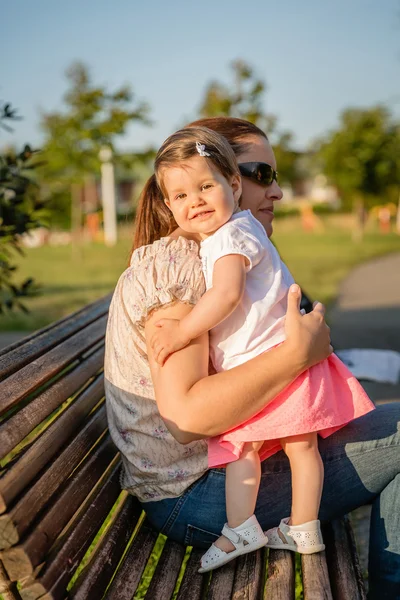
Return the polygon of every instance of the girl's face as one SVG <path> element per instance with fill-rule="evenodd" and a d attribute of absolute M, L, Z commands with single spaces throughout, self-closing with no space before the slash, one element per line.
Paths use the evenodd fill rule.
<path fill-rule="evenodd" d="M 215 168 L 212 162 L 201 156 L 194 156 L 183 164 L 166 168 L 161 171 L 162 180 L 166 193 L 165 203 L 171 211 L 179 227 L 185 232 L 199 234 L 200 239 L 204 239 L 213 233 L 228 221 L 232 215 L 238 203 L 241 193 L 241 180 L 239 175 L 232 176 L 229 181 Z"/>
<path fill-rule="evenodd" d="M 283 195 L 281 189 L 275 180 L 269 185 L 263 185 L 247 177 L 242 176 L 242 198 L 240 206 L 242 210 L 249 209 L 253 215 L 263 226 L 269 238 L 273 231 L 272 226 L 274 206 L 274 202 L 280 200 Z M 276 160 L 272 149 L 268 141 L 264 137 L 258 136 L 250 136 L 242 141 L 252 144 L 250 149 L 237 156 L 238 163 L 259 162 L 266 163 L 276 170 Z"/>

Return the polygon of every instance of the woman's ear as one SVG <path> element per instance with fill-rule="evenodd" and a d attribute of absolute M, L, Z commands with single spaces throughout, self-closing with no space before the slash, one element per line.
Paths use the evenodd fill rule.
<path fill-rule="evenodd" d="M 238 204 L 242 194 L 242 186 L 241 177 L 239 174 L 235 174 L 232 178 L 231 185 L 234 197 L 235 202 Z"/>
<path fill-rule="evenodd" d="M 164 202 L 166 206 L 167 206 L 170 211 L 171 209 L 170 202 L 168 198 L 164 198 Z"/>

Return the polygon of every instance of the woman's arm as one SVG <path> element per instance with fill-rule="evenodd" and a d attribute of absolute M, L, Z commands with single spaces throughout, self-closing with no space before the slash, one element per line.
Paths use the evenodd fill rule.
<path fill-rule="evenodd" d="M 329 330 L 324 321 L 324 307 L 318 303 L 310 314 L 304 316 L 299 313 L 300 291 L 299 286 L 291 286 L 297 291 L 289 292 L 286 322 L 286 342 L 231 370 L 208 376 L 209 351 L 208 334 L 204 334 L 179 351 L 170 356 L 163 367 L 159 366 L 153 357 L 149 342 L 155 330 L 155 323 L 161 318 L 181 319 L 189 313 L 191 307 L 181 303 L 156 311 L 146 323 L 145 333 L 155 394 L 160 413 L 173 436 L 181 443 L 187 443 L 199 439 L 218 435 L 246 421 L 265 407 L 270 401 L 307 368 L 328 357 L 332 350 L 329 337 Z"/>
<path fill-rule="evenodd" d="M 169 355 L 183 348 L 192 340 L 209 331 L 224 320 L 235 310 L 242 298 L 244 292 L 246 277 L 246 260 L 243 255 L 231 254 L 222 257 L 215 263 L 213 274 L 213 285 L 201 298 L 191 311 L 180 320 L 174 319 L 162 319 L 157 322 L 157 329 L 150 341 L 153 356 L 159 365 L 164 365 L 165 361 Z"/>

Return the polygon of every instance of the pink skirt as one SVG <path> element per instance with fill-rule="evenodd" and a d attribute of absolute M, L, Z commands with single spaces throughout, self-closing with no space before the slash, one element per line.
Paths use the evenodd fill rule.
<path fill-rule="evenodd" d="M 221 435 L 208 439 L 208 467 L 220 467 L 239 458 L 244 444 L 248 442 L 265 441 L 259 453 L 262 461 L 282 449 L 279 439 L 305 433 L 316 432 L 324 439 L 351 421 L 369 412 L 375 408 L 372 402 L 357 380 L 336 355 L 332 354 L 329 358 L 303 373 L 260 412 L 245 423 Z"/>

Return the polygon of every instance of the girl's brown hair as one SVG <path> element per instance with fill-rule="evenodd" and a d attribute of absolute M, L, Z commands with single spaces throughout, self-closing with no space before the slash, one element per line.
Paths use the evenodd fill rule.
<path fill-rule="evenodd" d="M 132 252 L 140 246 L 150 244 L 156 240 L 169 235 L 177 226 L 172 214 L 164 203 L 165 189 L 163 193 L 162 173 L 163 168 L 178 164 L 199 154 L 196 148 L 196 142 L 203 144 L 210 155 L 207 159 L 227 178 L 238 172 L 235 155 L 243 153 L 251 146 L 251 142 L 245 140 L 251 136 L 260 136 L 268 139 L 265 133 L 255 125 L 245 120 L 229 117 L 216 117 L 214 118 L 204 118 L 193 122 L 184 128 L 171 135 L 163 144 L 157 154 L 155 161 L 155 174 L 150 177 L 145 186 L 140 197 L 136 218 L 136 225 Z"/>

